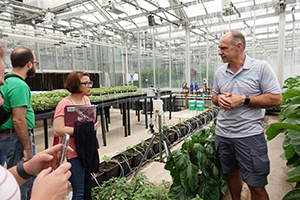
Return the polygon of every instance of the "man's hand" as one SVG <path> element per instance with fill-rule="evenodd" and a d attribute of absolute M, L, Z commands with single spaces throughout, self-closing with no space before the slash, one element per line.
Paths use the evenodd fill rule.
<path fill-rule="evenodd" d="M 245 95 L 237 95 L 230 93 L 226 93 L 224 91 L 222 95 L 220 95 L 218 103 L 219 103 L 220 107 L 226 110 L 232 109 L 235 108 L 244 103 L 245 97 Z"/>
<path fill-rule="evenodd" d="M 50 167 L 44 170 L 39 174 L 35 180 L 32 188 L 31 199 L 32 200 L 39 200 L 43 199 L 52 200 L 62 200 L 68 193 L 68 180 L 71 176 L 71 172 L 68 170 L 71 168 L 71 164 L 67 162 L 66 162 L 56 169 L 55 171 L 51 172 L 52 168 Z"/>
<path fill-rule="evenodd" d="M 58 144 L 41 152 L 37 154 L 29 160 L 30 161 L 24 163 L 24 169 L 28 174 L 33 175 L 40 173 L 43 169 L 45 169 L 49 167 L 54 168 L 57 166 L 58 160 L 58 156 L 62 146 L 62 144 Z M 68 146 L 68 151 L 74 152 L 73 151 L 73 149 L 69 147 Z"/>
<path fill-rule="evenodd" d="M 32 154 L 31 149 L 27 149 L 25 150 L 24 148 L 23 155 L 24 153 L 24 158 L 31 159 L 32 158 Z"/>

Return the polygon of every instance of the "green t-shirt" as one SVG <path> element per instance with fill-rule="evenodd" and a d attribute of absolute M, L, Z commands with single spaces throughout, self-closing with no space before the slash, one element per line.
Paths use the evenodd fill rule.
<path fill-rule="evenodd" d="M 27 123 L 28 125 L 28 129 L 33 129 L 35 124 L 35 119 L 34 112 L 30 104 L 31 102 L 31 92 L 29 87 L 26 83 L 26 82 L 16 77 L 10 77 L 5 80 L 4 85 L 0 87 L 0 90 L 2 94 L 2 97 L 4 101 L 3 106 L 6 111 L 10 112 L 13 108 L 25 106 L 27 107 L 26 118 Z M 0 130 L 14 129 L 13 123 L 12 120 L 12 114 L 7 121 L 2 126 L 1 124 Z M 9 72 L 5 76 L 13 73 Z"/>

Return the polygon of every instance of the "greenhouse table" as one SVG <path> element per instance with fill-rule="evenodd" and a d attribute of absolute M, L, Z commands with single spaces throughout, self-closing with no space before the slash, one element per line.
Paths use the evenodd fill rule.
<path fill-rule="evenodd" d="M 48 128 L 47 119 L 53 118 L 55 110 L 54 112 L 54 110 L 52 111 L 47 111 L 49 112 L 35 114 L 35 119 L 36 121 L 41 120 L 43 120 L 44 134 L 45 149 L 49 148 L 48 147 Z"/>

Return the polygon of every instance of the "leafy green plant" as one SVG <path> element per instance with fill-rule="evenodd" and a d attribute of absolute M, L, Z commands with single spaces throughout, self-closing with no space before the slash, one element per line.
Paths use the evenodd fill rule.
<path fill-rule="evenodd" d="M 105 155 L 102 157 L 102 161 L 103 160 L 107 163 L 112 159 L 108 156 Z"/>
<path fill-rule="evenodd" d="M 227 187 L 226 177 L 222 174 L 221 167 L 216 155 L 214 138 L 215 122 L 210 129 L 202 129 L 194 134 L 190 139 L 185 140 L 180 149 L 173 151 L 169 157 L 165 166 L 165 169 L 170 171 L 173 179 L 173 183 L 170 190 L 170 198 L 179 200 L 184 199 L 191 199 L 195 198 L 198 199 L 203 198 L 204 200 L 219 199 L 222 195 L 226 193 Z"/>
<path fill-rule="evenodd" d="M 291 77 L 285 80 L 283 88 L 285 89 L 283 96 L 282 109 L 278 116 L 282 123 L 272 123 L 266 132 L 269 141 L 274 138 L 280 133 L 284 133 L 285 137 L 283 143 L 284 153 L 280 156 L 283 160 L 287 160 L 286 166 L 294 169 L 286 173 L 288 177 L 287 182 L 292 182 L 296 183 L 295 188 L 286 194 L 283 200 L 290 200 L 295 199 L 300 196 L 300 121 L 299 117 L 300 113 L 300 75 L 293 78 Z"/>
<path fill-rule="evenodd" d="M 92 200 L 98 200 L 102 199 L 111 200 L 111 199 L 118 200 L 130 200 L 151 199 L 160 200 L 169 199 L 168 192 L 170 187 L 170 183 L 163 180 L 161 184 L 158 187 L 149 181 L 147 177 L 143 173 L 139 173 L 137 176 L 132 179 L 132 181 L 128 182 L 125 177 L 119 179 L 114 177 L 107 181 L 104 181 L 101 187 L 94 187 L 91 192 Z"/>

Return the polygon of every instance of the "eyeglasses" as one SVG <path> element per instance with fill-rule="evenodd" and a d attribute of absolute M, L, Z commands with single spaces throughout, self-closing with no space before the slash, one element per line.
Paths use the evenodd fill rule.
<path fill-rule="evenodd" d="M 30 61 L 33 63 L 37 66 L 39 66 L 39 62 Z"/>
<path fill-rule="evenodd" d="M 89 81 L 91 82 L 87 82 L 79 83 L 85 85 L 86 87 L 91 86 L 93 86 L 93 81 Z"/>

